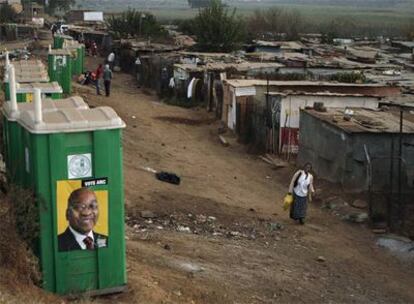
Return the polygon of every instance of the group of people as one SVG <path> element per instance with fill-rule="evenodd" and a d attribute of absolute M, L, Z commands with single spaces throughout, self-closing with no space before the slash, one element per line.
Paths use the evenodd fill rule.
<path fill-rule="evenodd" d="M 105 92 L 105 96 L 109 98 L 111 91 L 111 83 L 113 76 L 112 68 L 114 65 L 114 59 L 115 57 L 114 52 L 111 52 L 108 57 L 105 64 L 99 64 L 97 68 L 93 71 L 87 71 L 79 80 L 81 84 L 86 85 L 92 84 L 96 87 L 96 91 L 97 95 L 101 95 L 101 84 L 103 80 Z"/>
<path fill-rule="evenodd" d="M 97 95 L 101 95 L 100 90 L 100 84 L 101 80 L 103 80 L 105 92 L 105 96 L 108 97 L 110 96 L 111 87 L 111 83 L 113 75 L 112 71 L 109 65 L 110 64 L 105 64 L 105 66 L 102 65 L 104 64 L 99 64 L 97 68 L 94 72 L 91 73 L 91 77 L 96 87 L 96 91 Z"/>
<path fill-rule="evenodd" d="M 99 65 L 96 71 L 96 89 L 97 95 L 101 95 L 100 92 L 100 87 L 99 82 L 102 76 L 104 82 L 105 94 L 108 98 L 110 95 L 111 82 L 112 80 L 113 74 L 112 70 L 114 66 L 115 57 L 115 53 L 112 50 L 111 52 L 108 56 L 106 62 L 104 70 L 101 63 Z"/>

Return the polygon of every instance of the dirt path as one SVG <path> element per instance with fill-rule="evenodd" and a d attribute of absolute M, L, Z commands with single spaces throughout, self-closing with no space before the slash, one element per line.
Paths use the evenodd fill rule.
<path fill-rule="evenodd" d="M 347 224 L 314 206 L 310 207 L 308 224 L 300 227 L 289 221 L 280 204 L 293 168 L 286 168 L 275 171 L 255 156 L 247 154 L 245 147 L 238 145 L 230 135 L 226 134 L 231 143 L 230 147 L 222 147 L 217 138 L 218 123 L 202 109 L 185 109 L 161 104 L 156 96 L 150 96 L 135 88 L 133 77 L 115 72 L 112 97 L 108 98 L 95 95 L 92 89 L 79 91 L 92 106 L 108 105 L 114 108 L 127 124 L 123 140 L 125 187 L 127 211 L 127 247 L 129 292 L 100 299 L 96 302 L 143 303 L 402 303 L 414 303 L 414 271 L 375 246 L 374 236 L 364 227 Z M 176 186 L 156 180 L 153 175 L 140 168 L 145 167 L 174 172 L 183 178 L 181 185 Z M 157 217 L 144 219 L 139 216 L 141 210 L 151 210 Z M 320 255 L 324 261 L 317 260 Z"/>

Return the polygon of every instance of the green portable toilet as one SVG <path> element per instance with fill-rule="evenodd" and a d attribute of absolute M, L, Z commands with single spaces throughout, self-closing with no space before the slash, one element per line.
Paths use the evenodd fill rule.
<path fill-rule="evenodd" d="M 44 82 L 48 82 L 49 80 L 48 72 L 44 64 L 39 60 L 21 60 L 19 61 L 15 61 L 11 64 L 15 67 L 16 81 L 19 83 Z"/>
<path fill-rule="evenodd" d="M 75 52 L 76 50 L 76 75 L 79 75 L 83 73 L 84 71 L 84 64 L 85 48 L 83 44 L 79 44 L 79 42 L 74 50 Z"/>
<path fill-rule="evenodd" d="M 67 47 L 65 48 L 71 52 L 72 60 L 71 59 L 72 65 L 72 76 L 81 74 L 81 61 L 80 48 L 78 51 L 78 48 L 74 46 L 75 47 Z"/>
<path fill-rule="evenodd" d="M 53 38 L 53 49 L 62 49 L 65 42 L 65 41 L 69 40 L 73 40 L 73 38 L 71 36 L 59 34 L 55 34 Z"/>
<path fill-rule="evenodd" d="M 72 63 L 71 52 L 66 49 L 61 49 L 51 50 L 50 48 L 48 56 L 48 70 L 51 81 L 57 81 L 62 87 L 63 93 L 67 94 L 71 94 L 72 88 Z"/>
<path fill-rule="evenodd" d="M 22 143 L 22 127 L 16 122 L 22 113 L 34 110 L 34 103 L 23 103 L 13 106 L 13 102 L 5 102 L 2 109 L 3 117 L 3 142 L 5 150 L 4 156 L 6 165 L 7 174 L 10 182 L 26 187 L 30 187 L 30 181 L 24 173 L 25 152 Z M 55 111 L 66 108 L 87 109 L 89 108 L 82 98 L 77 96 L 59 100 L 45 99 L 42 100 L 42 111 L 45 112 Z"/>
<path fill-rule="evenodd" d="M 30 60 L 28 61 L 16 61 L 11 64 L 5 66 L 4 77 L 4 83 L 3 90 L 5 94 L 5 100 L 10 100 L 9 83 L 9 67 L 12 66 L 14 67 L 16 81 L 20 84 L 31 83 L 45 83 L 49 82 L 49 77 L 46 69 L 42 62 L 38 60 Z"/>
<path fill-rule="evenodd" d="M 34 89 L 39 88 L 41 91 L 42 96 L 47 97 L 54 99 L 61 99 L 63 91 L 61 86 L 56 82 L 46 82 L 42 83 L 29 83 L 17 84 L 16 90 L 17 98 L 17 102 L 33 102 L 33 97 Z"/>
<path fill-rule="evenodd" d="M 42 205 L 39 212 L 40 226 L 39 251 L 44 289 L 61 294 L 76 294 L 86 292 L 90 294 L 102 294 L 123 291 L 126 285 L 124 221 L 124 204 L 122 162 L 121 129 L 126 125 L 110 107 L 101 107 L 87 110 L 67 109 L 44 113 L 38 110 L 22 113 L 18 121 L 24 127 L 23 144 L 26 152 L 26 171 L 33 183 L 33 189 Z M 84 219 L 82 228 L 77 227 L 72 220 L 82 212 L 87 212 L 89 217 Z M 88 242 L 82 240 L 87 232 L 82 230 L 88 229 L 90 237 Z M 67 203 L 71 196 L 71 203 Z"/>
<path fill-rule="evenodd" d="M 84 44 L 80 44 L 78 41 L 72 40 L 65 40 L 65 41 L 62 47 L 68 49 L 72 54 L 72 75 L 78 75 L 83 73 L 84 71 L 85 52 L 85 48 Z"/>

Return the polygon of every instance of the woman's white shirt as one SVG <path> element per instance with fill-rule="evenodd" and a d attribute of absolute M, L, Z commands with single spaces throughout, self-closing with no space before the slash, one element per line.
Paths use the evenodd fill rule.
<path fill-rule="evenodd" d="M 298 196 L 302 197 L 306 197 L 308 195 L 309 187 L 312 181 L 313 176 L 309 173 L 307 174 L 303 171 L 301 171 L 296 187 L 294 187 L 294 193 Z"/>

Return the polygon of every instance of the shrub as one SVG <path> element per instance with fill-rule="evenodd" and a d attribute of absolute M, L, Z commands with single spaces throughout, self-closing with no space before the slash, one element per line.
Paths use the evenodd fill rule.
<path fill-rule="evenodd" d="M 193 21 L 194 32 L 197 38 L 197 47 L 203 51 L 213 51 L 230 52 L 240 47 L 245 37 L 245 25 L 242 19 L 236 16 L 236 8 L 231 13 L 228 8 L 223 5 L 221 1 L 217 0 L 213 0 L 208 8 L 201 9 Z"/>
<path fill-rule="evenodd" d="M 149 13 L 145 13 L 141 11 L 137 11 L 133 9 L 130 9 L 117 16 L 112 16 L 107 19 L 106 23 L 108 28 L 115 36 L 117 38 L 144 37 L 154 37 L 167 36 L 167 32 L 165 30 L 156 19 L 155 16 Z"/>

